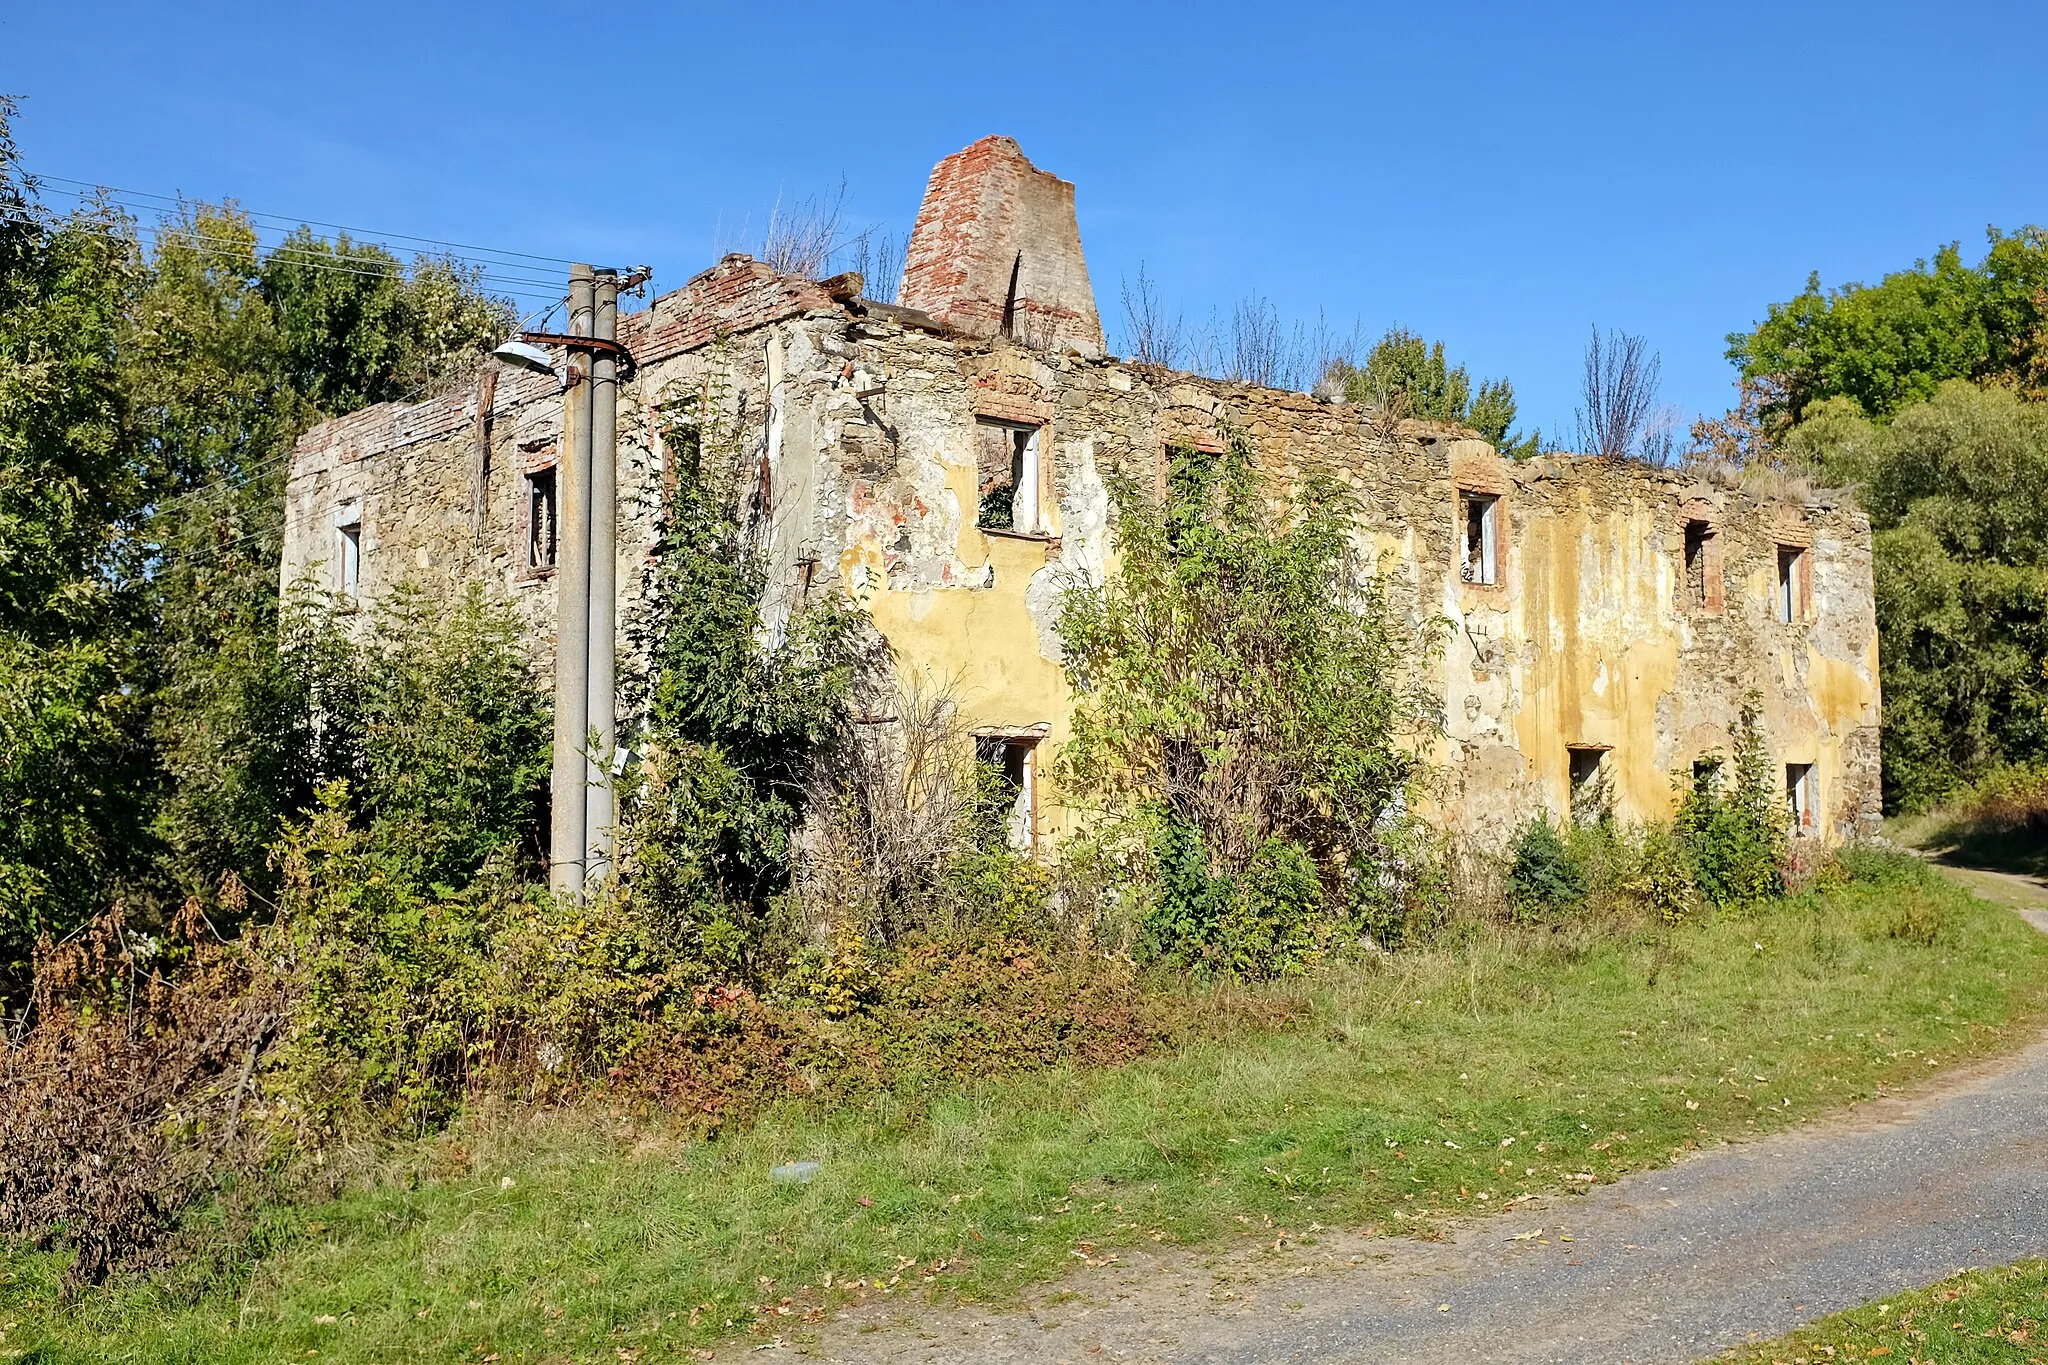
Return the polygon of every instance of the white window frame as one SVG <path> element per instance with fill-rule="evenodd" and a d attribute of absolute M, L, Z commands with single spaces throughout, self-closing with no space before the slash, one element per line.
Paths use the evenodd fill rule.
<path fill-rule="evenodd" d="M 1776 601 L 1778 621 L 1783 624 L 1797 624 L 1800 620 L 1801 587 L 1800 576 L 1808 571 L 1807 562 L 1808 549 L 1798 546 L 1780 545 L 1777 550 L 1778 566 Z"/>
<path fill-rule="evenodd" d="M 1459 490 L 1459 515 L 1460 577 L 1463 582 L 1476 585 L 1496 585 L 1500 581 L 1498 535 L 1500 496 L 1473 490 Z M 1474 562 L 1471 523 L 1476 509 L 1479 519 L 1480 529 L 1478 561 Z"/>
<path fill-rule="evenodd" d="M 337 562 L 340 594 L 352 600 L 359 600 L 361 595 L 362 550 L 361 545 L 362 524 L 359 510 L 348 508 L 337 518 Z"/>
<path fill-rule="evenodd" d="M 1795 835 L 1808 836 L 1818 832 L 1819 813 L 1817 765 L 1812 763 L 1786 763 L 1786 797 Z"/>
<path fill-rule="evenodd" d="M 1021 751 L 1019 784 L 1010 820 L 1010 843 L 1020 852 L 1029 853 L 1035 851 L 1037 840 L 1034 815 L 1036 807 L 1035 790 L 1038 744 L 1034 741 L 1011 741 Z"/>
<path fill-rule="evenodd" d="M 1031 535 L 1041 535 L 1039 494 L 1042 426 L 987 417 L 976 417 L 976 425 L 999 428 L 1007 434 L 1013 453 L 1020 457 L 1013 467 L 1013 483 L 1011 500 L 1012 523 L 1009 528 L 980 528 L 986 531 L 1007 529 L 1013 532 Z M 1026 436 L 1022 451 L 1016 453 L 1014 443 L 1019 432 Z"/>

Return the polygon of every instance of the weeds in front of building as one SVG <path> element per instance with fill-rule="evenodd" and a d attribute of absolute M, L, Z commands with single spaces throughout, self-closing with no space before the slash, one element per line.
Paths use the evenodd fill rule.
<path fill-rule="evenodd" d="M 1250 984 L 1501 933 L 1519 921 L 1657 922 L 1769 901 L 1790 875 L 1782 818 L 1763 796 L 1753 733 L 1735 735 L 1732 786 L 1699 778 L 1669 829 L 1527 830 L 1506 864 L 1454 846 L 1412 813 L 1427 781 L 1428 700 L 1406 689 L 1433 637 L 1394 622 L 1371 570 L 1351 556 L 1342 497 L 1314 486 L 1272 503 L 1238 440 L 1221 456 L 1180 455 L 1165 499 L 1119 489 L 1123 564 L 1109 583 L 1073 583 L 1062 632 L 1081 707 L 1062 765 L 1091 820 L 1056 858 L 1037 857 L 1018 836 L 1016 775 L 958 731 L 947 697 L 906 690 L 862 618 L 827 598 L 771 629 L 761 616 L 760 568 L 715 451 L 678 484 L 664 563 L 666 612 L 615 887 L 584 907 L 545 893 L 531 842 L 547 772 L 545 703 L 515 653 L 511 623 L 474 596 L 443 609 L 407 593 L 365 620 L 329 619 L 308 603 L 285 656 L 289 745 L 264 760 L 296 765 L 314 795 L 271 848 L 270 880 L 193 903 L 165 939 L 130 933 L 116 910 L 81 941 L 40 946 L 35 999 L 5 1060 L 0 1208 L 13 1235 L 72 1250 L 72 1284 L 189 1253 L 188 1213 L 202 1203 L 245 1225 L 269 1198 L 335 1191 L 381 1143 L 436 1134 L 479 1102 L 541 1107 L 597 1098 L 661 1111 L 687 1131 L 728 1135 L 784 1103 L 833 1107 L 1053 1066 L 1110 1066 L 1218 1036 L 1266 1034 L 1302 1017 L 1302 997 Z"/>
<path fill-rule="evenodd" d="M 1553 923 L 1564 917 L 1641 913 L 1677 923 L 1709 910 L 1726 910 L 1782 896 L 1790 881 L 1804 881 L 1816 871 L 1812 851 L 1797 857 L 1789 835 L 1790 815 L 1752 701 L 1729 732 L 1730 760 L 1715 756 L 1696 762 L 1690 775 L 1673 775 L 1680 796 L 1671 822 L 1622 827 L 1597 802 L 1576 812 L 1574 822 L 1561 830 L 1542 812 L 1523 827 L 1508 852 L 1505 896 L 1516 918 L 1528 923 Z"/>
<path fill-rule="evenodd" d="M 882 1057 L 896 1083 L 785 1099 L 702 1142 L 669 1111 L 602 1088 L 575 1104 L 538 1105 L 507 1082 L 470 1092 L 464 1115 L 425 1140 L 326 1146 L 333 1198 L 206 1202 L 154 1254 L 168 1265 L 63 1296 L 67 1252 L 0 1257 L 0 1310 L 9 1348 L 90 1359 L 113 1349 L 142 1358 L 381 1360 L 434 1354 L 443 1340 L 506 1358 L 632 1354 L 651 1360 L 737 1344 L 795 1343 L 826 1316 L 863 1303 L 904 1309 L 934 1293 L 986 1302 L 1074 1272 L 1077 1289 L 1164 1250 L 1214 1245 L 1281 1271 L 1375 1251 L 1352 1235 L 1442 1235 L 1452 1219 L 1511 1208 L 1499 1235 L 1552 1228 L 1572 1214 L 1569 1193 L 1725 1140 L 1765 1134 L 2029 1038 L 2048 995 L 2048 943 L 2018 919 L 1947 885 L 1914 858 L 1871 849 L 1794 896 L 1669 924 L 1658 918 L 1462 919 L 1400 950 L 1327 961 L 1317 972 L 1261 984 L 1141 977 L 1145 1006 L 1183 1024 L 1170 1043 L 1137 1056 L 1065 1054 L 1038 1016 L 1065 1006 L 1075 979 L 1044 955 L 947 964 L 943 942 L 902 950 L 877 990 L 858 975 L 846 1015 L 751 995 L 713 1007 L 722 1027 L 679 1065 L 722 1064 L 728 1077 L 777 1054 L 739 1013 L 804 1024 L 801 1076 L 842 1053 Z M 1020 1061 L 1008 1049 L 1036 1037 L 1049 1045 Z M 248 1055 L 227 1039 L 231 1073 Z M 773 1178 L 798 1163 L 809 1180 Z"/>

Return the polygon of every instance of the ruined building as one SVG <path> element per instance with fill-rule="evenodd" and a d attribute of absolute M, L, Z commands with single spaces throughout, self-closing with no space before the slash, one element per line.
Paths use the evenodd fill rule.
<path fill-rule="evenodd" d="M 1414 621 L 1447 620 L 1450 640 L 1429 681 L 1443 703 L 1443 818 L 1456 829 L 1494 844 L 1540 808 L 1567 815 L 1576 793 L 1603 790 L 1624 820 L 1668 816 L 1675 774 L 1727 746 L 1729 725 L 1752 691 L 1803 834 L 1835 838 L 1873 829 L 1878 816 L 1878 665 L 1868 522 L 1850 503 L 1824 495 L 1774 497 L 1674 470 L 1558 455 L 1515 462 L 1463 430 L 1392 421 L 1364 407 L 1130 364 L 1108 354 L 1076 226 L 1074 186 L 1032 166 L 1009 138 L 989 137 L 937 164 L 914 229 L 897 306 L 863 301 L 850 278 L 816 283 L 732 254 L 619 325 L 638 367 L 619 389 L 617 557 L 622 678 L 644 665 L 658 521 L 668 480 L 714 431 L 738 453 L 745 508 L 768 565 L 770 628 L 809 595 L 844 592 L 867 611 L 905 668 L 951 688 L 963 718 L 1020 784 L 1019 837 L 1054 842 L 1071 821 L 1045 762 L 1067 733 L 1070 701 L 1053 624 L 1068 574 L 1101 574 L 1112 548 L 1104 477 L 1114 469 L 1157 482 L 1170 447 L 1220 450 L 1228 428 L 1247 434 L 1260 464 L 1283 478 L 1325 469 L 1355 489 L 1363 509 L 1357 535 Z M 555 484 L 565 404 L 551 377 L 500 368 L 423 404 L 378 406 L 320 425 L 300 440 L 290 474 L 283 575 L 368 600 L 403 581 L 486 584 L 523 614 L 539 665 L 551 666 Z"/>

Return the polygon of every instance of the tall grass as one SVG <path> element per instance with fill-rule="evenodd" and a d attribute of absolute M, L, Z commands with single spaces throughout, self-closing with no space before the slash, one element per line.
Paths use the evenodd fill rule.
<path fill-rule="evenodd" d="M 321 1207 L 269 1210 L 255 1231 L 219 1232 L 204 1277 L 120 1281 L 60 1306 L 56 1257 L 18 1254 L 0 1263 L 0 1347 L 44 1360 L 269 1361 L 317 1350 L 322 1361 L 389 1361 L 644 1350 L 643 1361 L 676 1359 L 725 1335 L 788 1336 L 850 1299 L 934 1292 L 993 1299 L 1139 1246 L 1307 1238 L 1336 1225 L 1429 1235 L 1447 1219 L 1668 1161 L 1689 1147 L 1762 1134 L 2026 1037 L 2048 1001 L 2048 942 L 2009 915 L 1889 862 L 1869 880 L 1699 923 L 1475 931 L 1463 941 L 1364 961 L 1279 990 L 1307 1000 L 1310 1022 L 1281 1031 L 1192 1044 L 1172 1055 L 1104 1071 L 1054 1070 L 999 1083 L 904 1090 L 837 1112 L 789 1105 L 731 1139 L 694 1143 L 653 1119 L 587 1113 L 475 1120 L 442 1138 L 405 1149 L 377 1179 Z M 822 1164 L 810 1183 L 775 1183 L 770 1170 L 795 1159 Z"/>
<path fill-rule="evenodd" d="M 2048 765 L 2012 765 L 1994 771 L 1961 795 L 1929 812 L 1893 818 L 1887 832 L 1898 841 L 1970 864 L 2048 877 Z"/>

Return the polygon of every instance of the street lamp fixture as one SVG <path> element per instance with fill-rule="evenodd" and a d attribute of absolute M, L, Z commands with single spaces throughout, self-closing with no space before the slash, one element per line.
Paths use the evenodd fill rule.
<path fill-rule="evenodd" d="M 551 356 L 543 347 L 521 339 L 511 339 L 496 347 L 492 353 L 495 358 L 512 366 L 544 374 L 554 374 L 554 367 Z"/>

